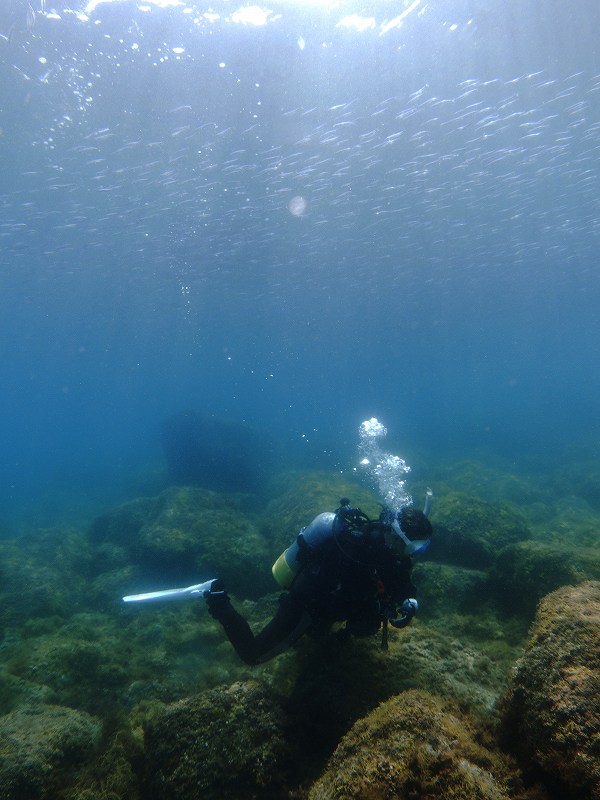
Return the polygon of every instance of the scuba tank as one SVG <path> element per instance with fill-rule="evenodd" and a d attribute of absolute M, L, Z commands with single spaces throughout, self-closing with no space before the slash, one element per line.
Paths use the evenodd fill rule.
<path fill-rule="evenodd" d="M 276 581 L 282 589 L 289 589 L 302 565 L 303 560 L 300 554 L 307 548 L 312 551 L 316 550 L 326 543 L 333 535 L 333 525 L 336 515 L 332 512 L 322 512 L 309 525 L 302 529 L 291 546 L 286 549 L 278 558 L 272 566 L 272 573 Z"/>

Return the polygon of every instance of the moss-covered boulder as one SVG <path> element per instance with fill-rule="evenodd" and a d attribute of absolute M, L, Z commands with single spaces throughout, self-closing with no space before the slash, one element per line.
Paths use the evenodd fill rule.
<path fill-rule="evenodd" d="M 230 498 L 207 490 L 187 488 L 166 491 L 160 496 L 153 518 L 144 525 L 137 536 L 141 560 L 154 566 L 171 564 L 177 570 L 189 573 L 190 569 L 201 579 L 219 576 L 237 595 L 257 597 L 272 587 L 266 543 L 256 526 Z"/>
<path fill-rule="evenodd" d="M 44 798 L 58 798 L 60 789 L 71 782 L 74 773 L 81 764 L 92 758 L 99 742 L 101 727 L 99 721 L 85 713 L 64 707 L 39 705 L 22 707 L 0 718 L 0 795 L 3 800 L 40 800 Z"/>
<path fill-rule="evenodd" d="M 297 655 L 298 673 L 291 691 L 288 707 L 297 748 L 302 760 L 300 767 L 305 774 L 318 775 L 323 765 L 323 757 L 331 753 L 340 739 L 356 721 L 370 712 L 380 703 L 406 690 L 435 688 L 437 694 L 482 718 L 489 717 L 492 708 L 508 685 L 514 650 L 506 644 L 497 643 L 494 653 L 489 655 L 474 644 L 467 643 L 464 638 L 453 638 L 417 621 L 401 631 L 389 630 L 389 650 L 382 650 L 380 636 L 369 639 L 339 639 L 333 636 L 313 644 L 309 642 Z"/>
<path fill-rule="evenodd" d="M 98 516 L 90 526 L 90 539 L 95 542 L 111 542 L 124 547 L 129 547 L 131 542 L 135 540 L 140 529 L 155 513 L 156 497 L 140 497 L 124 503 Z"/>
<path fill-rule="evenodd" d="M 25 623 L 32 618 L 59 616 L 66 617 L 79 605 L 84 598 L 93 564 L 93 552 L 84 535 L 72 529 L 39 529 L 26 535 L 0 543 L 0 562 L 2 566 L 2 579 L 0 583 L 0 630 Z"/>
<path fill-rule="evenodd" d="M 412 574 L 413 581 L 418 588 L 419 610 L 419 617 L 426 619 L 432 616 L 447 616 L 453 613 L 464 613 L 471 614 L 477 611 L 490 596 L 489 573 L 479 570 L 424 560 L 415 562 Z"/>
<path fill-rule="evenodd" d="M 600 579 L 600 549 L 569 547 L 563 544 L 550 543 L 534 540 L 528 540 L 508 546 L 499 554 L 492 571 L 492 582 L 501 606 L 514 613 L 522 613 L 533 614 L 539 600 L 547 594 L 564 585 L 575 585 L 589 579 Z"/>
<path fill-rule="evenodd" d="M 244 512 L 244 496 L 219 493 L 211 490 L 191 487 L 171 487 L 149 502 L 135 501 L 127 503 L 98 519 L 92 527 L 92 537 L 98 541 L 111 541 L 128 550 L 131 558 L 143 574 L 160 578 L 166 585 L 173 581 L 197 582 L 217 576 L 224 580 L 235 594 L 244 597 L 257 597 L 273 588 L 266 542 L 251 517 Z M 132 587 L 127 591 L 134 592 L 137 587 Z"/>
<path fill-rule="evenodd" d="M 323 775 L 309 791 L 309 800 L 372 800 L 376 798 L 422 798 L 446 800 L 499 800 L 510 797 L 509 786 L 515 775 L 507 759 L 482 743 L 482 733 L 474 722 L 445 701 L 421 691 L 408 691 L 392 698 L 358 721 L 340 742 Z"/>
<path fill-rule="evenodd" d="M 563 587 L 545 597 L 540 604 L 525 652 L 517 665 L 504 716 L 508 739 L 515 746 L 520 748 L 520 754 L 545 771 L 548 783 L 556 787 L 557 796 L 579 800 L 600 798 L 600 582 L 590 581 L 574 587 Z"/>
<path fill-rule="evenodd" d="M 145 725 L 145 745 L 148 793 L 155 800 L 249 800 L 258 797 L 273 797 L 282 788 L 287 762 L 287 750 L 284 738 L 284 716 L 276 699 L 256 681 L 234 683 L 230 688 L 215 689 L 167 706 Z"/>
<path fill-rule="evenodd" d="M 105 743 L 93 761 L 79 769 L 71 785 L 63 789 L 60 795 L 60 800 L 141 800 L 141 790 L 139 778 L 136 771 L 143 761 L 143 743 L 141 733 L 133 732 L 127 728 L 121 728 Z"/>
<path fill-rule="evenodd" d="M 447 492 L 459 491 L 492 503 L 507 502 L 522 507 L 536 501 L 544 501 L 556 495 L 557 491 L 552 491 L 542 485 L 530 475 L 508 471 L 500 464 L 487 461 L 464 460 L 460 461 L 452 459 L 449 463 L 437 458 L 427 466 L 427 479 L 428 485 L 435 487 L 435 498 L 442 498 Z"/>
<path fill-rule="evenodd" d="M 434 559 L 476 569 L 487 569 L 492 566 L 497 555 L 503 548 L 532 537 L 525 518 L 504 504 L 498 503 L 493 504 L 458 492 L 451 492 L 440 499 L 435 505 L 433 517 L 435 534 L 429 554 Z"/>

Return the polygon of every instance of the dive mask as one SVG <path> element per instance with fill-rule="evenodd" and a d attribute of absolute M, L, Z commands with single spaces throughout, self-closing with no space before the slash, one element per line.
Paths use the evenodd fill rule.
<path fill-rule="evenodd" d="M 423 553 L 428 549 L 431 539 L 417 540 L 411 541 L 402 530 L 397 515 L 391 523 L 391 527 L 405 545 L 407 555 L 412 556 Z"/>

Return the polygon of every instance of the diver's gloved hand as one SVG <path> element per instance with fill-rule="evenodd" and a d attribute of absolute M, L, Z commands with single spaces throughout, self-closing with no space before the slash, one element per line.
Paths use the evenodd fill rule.
<path fill-rule="evenodd" d="M 415 615 L 418 609 L 418 601 L 414 598 L 406 598 L 403 602 L 400 608 L 401 615 L 397 618 L 388 620 L 393 627 L 400 628 L 407 626 Z"/>
<path fill-rule="evenodd" d="M 205 600 L 210 614 L 213 618 L 218 619 L 222 614 L 230 605 L 229 597 L 225 590 L 223 582 L 218 578 L 212 581 L 209 589 L 203 592 L 203 596 Z"/>
<path fill-rule="evenodd" d="M 209 588 L 203 592 L 203 597 L 206 599 L 213 598 L 213 597 L 226 594 L 225 589 L 223 582 L 219 579 L 214 579 L 211 583 Z"/>

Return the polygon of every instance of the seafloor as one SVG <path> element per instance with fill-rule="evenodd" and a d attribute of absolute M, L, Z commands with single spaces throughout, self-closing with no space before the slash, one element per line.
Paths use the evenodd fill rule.
<path fill-rule="evenodd" d="M 437 466 L 426 477 L 435 494 L 432 516 L 436 537 L 427 555 L 414 569 L 421 609 L 410 628 L 391 632 L 389 651 L 382 651 L 380 637 L 345 641 L 331 635 L 307 640 L 266 665 L 251 668 L 240 663 L 201 599 L 159 604 L 122 604 L 120 597 L 133 592 L 199 582 L 217 575 L 224 579 L 235 603 L 258 626 L 270 618 L 279 597 L 269 567 L 298 531 L 319 511 L 334 509 L 343 495 L 375 516 L 378 498 L 338 473 L 300 471 L 273 473 L 259 492 L 224 492 L 198 487 L 168 485 L 110 509 L 86 525 L 30 529 L 0 541 L 0 799 L 5 800 L 244 800 L 248 798 L 338 799 L 499 798 L 600 798 L 600 483 L 592 465 L 582 460 L 553 474 L 520 476 L 473 461 Z M 425 495 L 425 482 L 410 485 L 415 499 Z"/>

